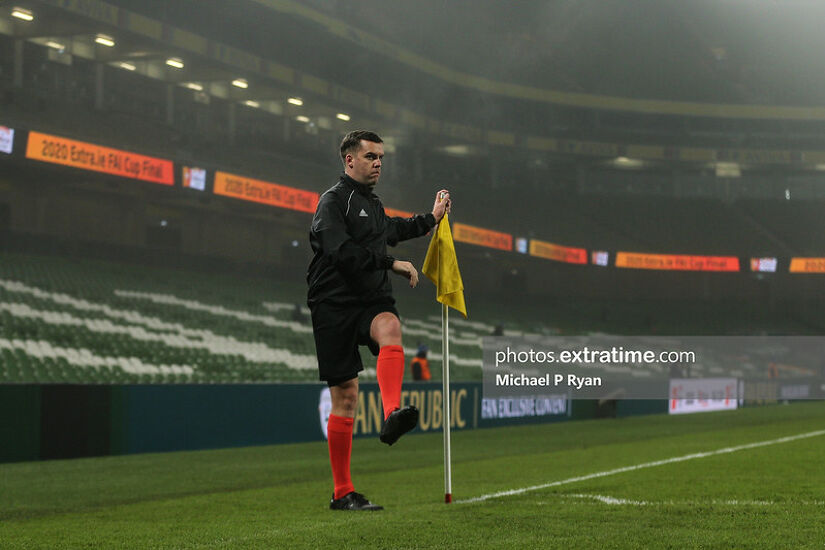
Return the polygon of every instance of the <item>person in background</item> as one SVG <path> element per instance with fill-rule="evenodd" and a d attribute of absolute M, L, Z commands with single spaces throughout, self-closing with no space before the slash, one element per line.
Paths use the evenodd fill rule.
<path fill-rule="evenodd" d="M 427 381 L 432 380 L 427 357 L 428 349 L 427 345 L 419 344 L 416 356 L 412 360 L 410 365 L 412 370 L 413 380 L 418 381 Z"/>

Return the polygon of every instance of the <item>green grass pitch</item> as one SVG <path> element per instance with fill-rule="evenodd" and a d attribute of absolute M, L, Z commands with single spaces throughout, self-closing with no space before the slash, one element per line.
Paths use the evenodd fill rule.
<path fill-rule="evenodd" d="M 799 403 L 678 417 L 653 416 L 467 431 L 453 434 L 453 493 L 458 502 L 444 505 L 441 434 L 407 436 L 390 449 L 374 439 L 354 441 L 353 476 L 357 489 L 387 509 L 376 513 L 333 512 L 327 509 L 331 486 L 326 444 L 321 443 L 0 465 L 0 548 L 503 548 L 822 548 L 825 543 L 825 434 L 635 469 L 575 481 L 577 477 L 689 455 L 825 430 L 825 403 Z M 561 484 L 471 503 L 461 501 L 494 493 L 556 482 Z"/>

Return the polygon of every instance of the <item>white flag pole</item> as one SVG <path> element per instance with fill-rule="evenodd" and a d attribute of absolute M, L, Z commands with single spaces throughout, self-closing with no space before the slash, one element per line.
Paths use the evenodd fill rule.
<path fill-rule="evenodd" d="M 444 452 L 445 503 L 452 503 L 451 477 L 451 464 L 450 431 L 451 416 L 450 405 L 451 397 L 449 383 L 449 352 L 448 329 L 448 306 L 442 303 L 442 344 L 443 358 L 442 362 L 443 368 L 443 389 L 442 396 Z"/>

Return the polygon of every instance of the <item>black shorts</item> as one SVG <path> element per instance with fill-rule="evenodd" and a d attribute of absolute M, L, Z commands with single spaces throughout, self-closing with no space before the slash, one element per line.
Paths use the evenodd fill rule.
<path fill-rule="evenodd" d="M 311 307 L 313 330 L 319 367 L 319 377 L 330 386 L 335 386 L 357 377 L 358 373 L 364 369 L 358 347 L 365 344 L 376 357 L 379 352 L 378 344 L 370 336 L 371 321 L 381 312 L 391 312 L 400 318 L 393 298 L 388 297 L 378 301 L 358 306 L 349 305 L 345 306 L 323 303 Z"/>

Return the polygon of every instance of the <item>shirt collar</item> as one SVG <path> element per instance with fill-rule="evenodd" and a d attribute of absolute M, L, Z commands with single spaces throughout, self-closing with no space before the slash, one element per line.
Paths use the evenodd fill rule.
<path fill-rule="evenodd" d="M 349 177 L 346 173 L 342 173 L 341 179 L 345 184 L 353 188 L 361 194 L 365 196 L 369 196 L 374 195 L 370 186 L 360 183 Z"/>

